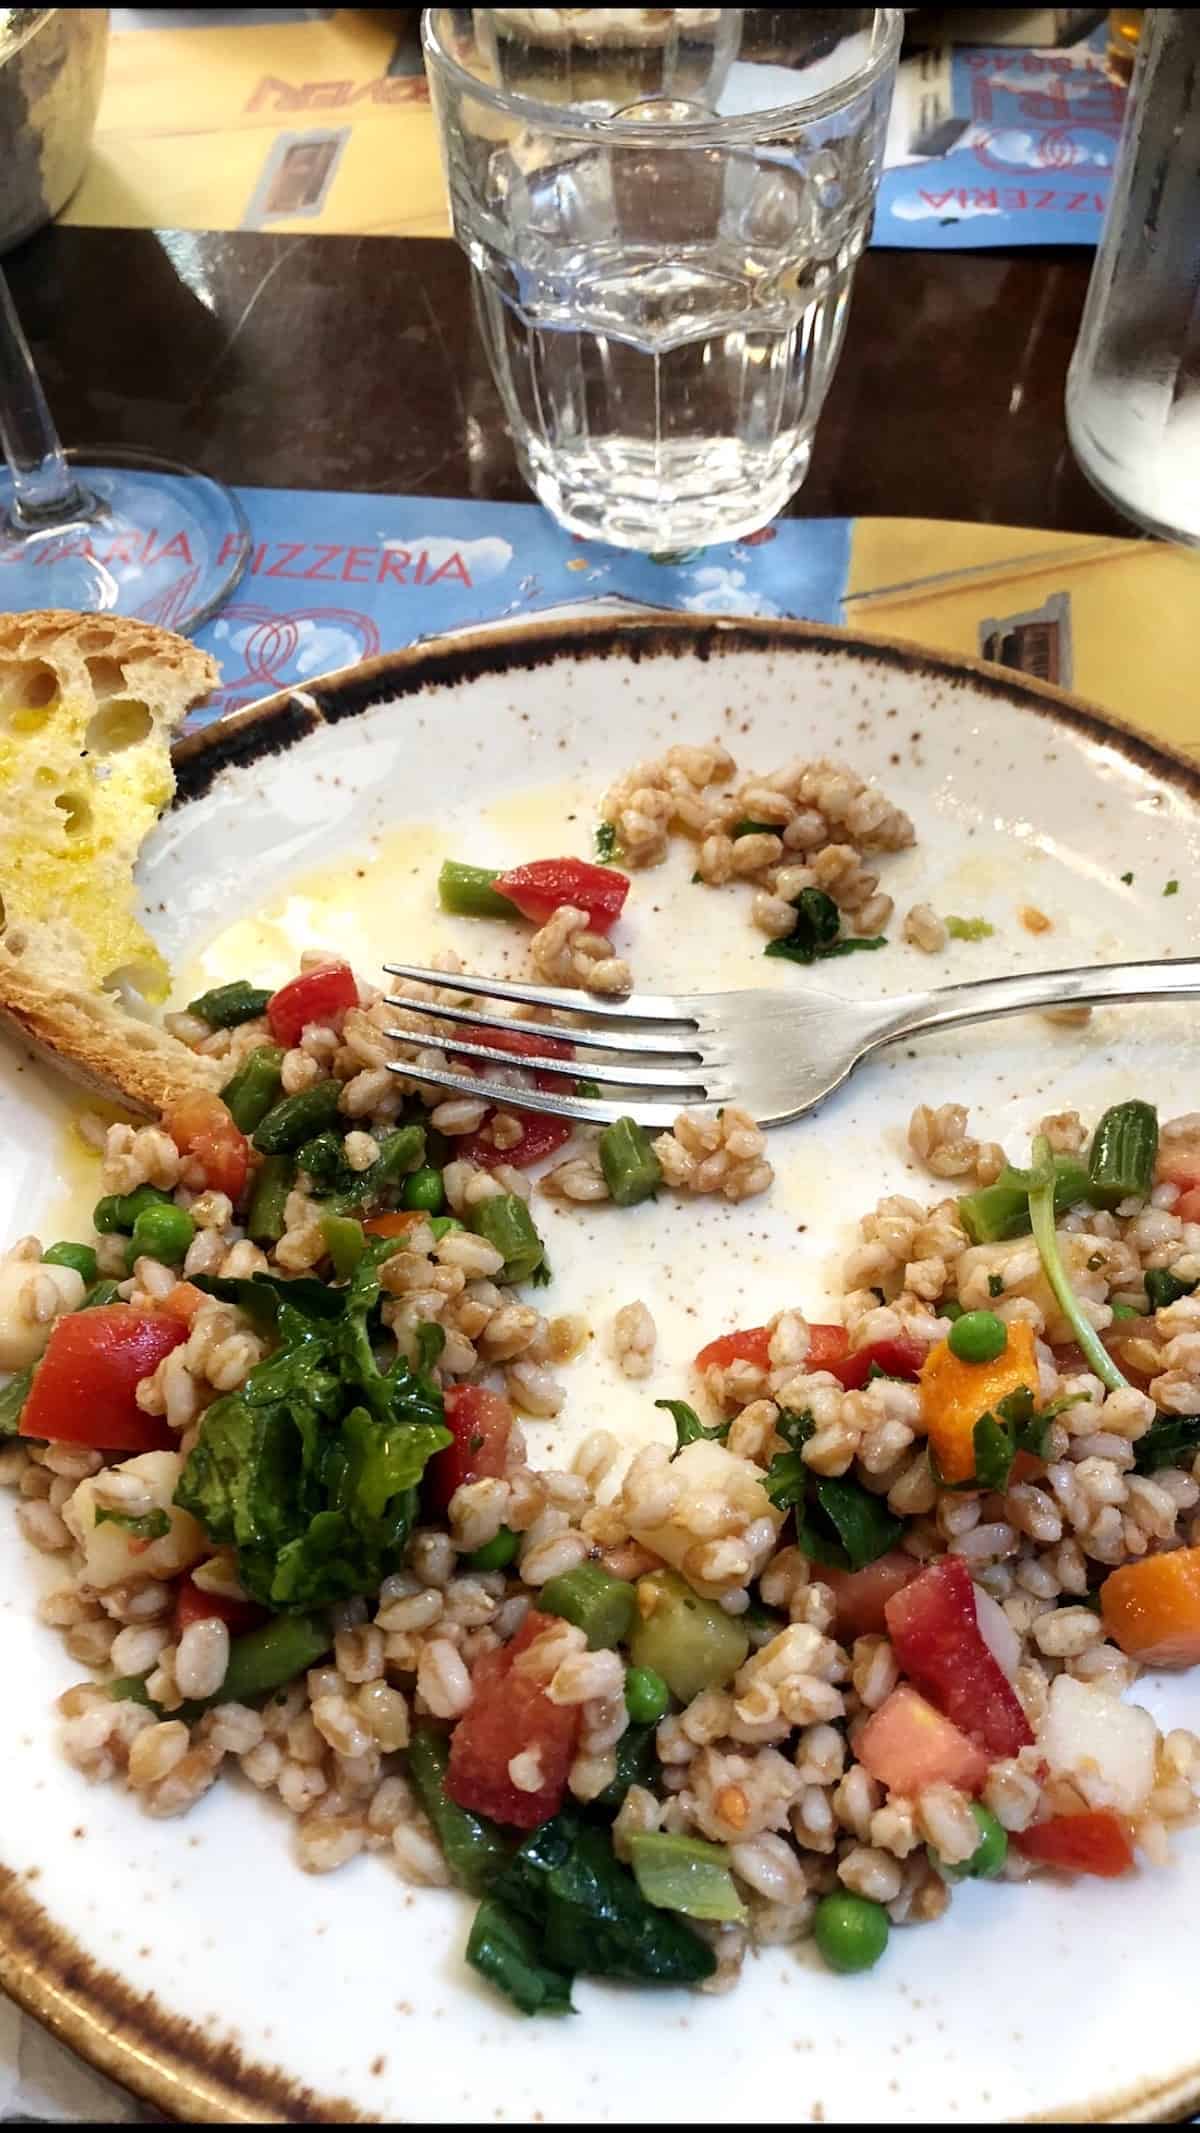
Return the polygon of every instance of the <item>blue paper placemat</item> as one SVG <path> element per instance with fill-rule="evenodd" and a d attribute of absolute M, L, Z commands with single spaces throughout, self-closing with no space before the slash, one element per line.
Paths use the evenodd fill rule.
<path fill-rule="evenodd" d="M 1063 52 L 1006 47 L 961 47 L 924 53 L 903 62 L 899 71 L 872 242 L 882 247 L 938 249 L 1027 244 L 1096 244 L 1108 199 L 1127 91 L 1105 71 L 1103 27 L 1086 42 Z"/>
<path fill-rule="evenodd" d="M 782 520 L 741 541 L 659 560 L 575 538 L 561 530 L 540 506 L 254 488 L 239 490 L 254 543 L 250 566 L 231 602 L 197 636 L 222 665 L 223 687 L 199 715 L 202 721 L 284 686 L 389 649 L 469 624 L 535 613 L 567 603 L 623 601 L 696 613 L 727 612 L 838 621 L 849 563 L 851 520 Z M 142 613 L 169 626 L 190 583 L 186 542 L 165 516 L 150 562 L 159 564 L 160 586 Z"/>

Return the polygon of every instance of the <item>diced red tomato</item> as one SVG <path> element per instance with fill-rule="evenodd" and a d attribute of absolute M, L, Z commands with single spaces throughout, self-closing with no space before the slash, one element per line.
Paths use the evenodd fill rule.
<path fill-rule="evenodd" d="M 266 1010 L 270 1030 L 277 1043 L 292 1047 L 297 1043 L 304 1028 L 311 1023 L 326 1023 L 358 1003 L 357 984 L 350 966 L 341 960 L 303 973 L 273 993 Z"/>
<path fill-rule="evenodd" d="M 523 1130 L 522 1139 L 511 1147 L 498 1148 L 491 1136 L 490 1127 L 494 1112 L 474 1134 L 455 1140 L 454 1155 L 489 1170 L 506 1163 L 518 1168 L 527 1168 L 563 1147 L 574 1131 L 572 1121 L 542 1113 L 518 1109 L 515 1113 Z"/>
<path fill-rule="evenodd" d="M 508 1402 L 498 1394 L 476 1384 L 450 1388 L 445 1395 L 445 1422 L 455 1442 L 432 1457 L 425 1472 L 427 1501 L 433 1507 L 444 1512 L 457 1489 L 469 1481 L 503 1477 L 509 1440 L 512 1427 L 512 1414 Z"/>
<path fill-rule="evenodd" d="M 719 1337 L 706 1345 L 695 1357 L 695 1366 L 702 1373 L 713 1367 L 728 1368 L 733 1362 L 742 1361 L 764 1370 L 769 1367 L 770 1326 L 760 1326 L 739 1330 Z M 810 1346 L 804 1367 L 810 1371 L 836 1371 L 848 1352 L 849 1337 L 844 1326 L 818 1323 L 810 1326 Z"/>
<path fill-rule="evenodd" d="M 1011 1842 L 1027 1857 L 1069 1872 L 1088 1874 L 1102 1878 L 1117 1878 L 1134 1868 L 1135 1856 L 1127 1824 L 1111 1810 L 1090 1810 L 1073 1814 L 1056 1816 L 1014 1834 Z"/>
<path fill-rule="evenodd" d="M 521 1656 L 542 1632 L 554 1626 L 553 1619 L 532 1610 L 511 1643 L 478 1659 L 472 1674 L 472 1702 L 452 1734 L 446 1780 L 448 1796 L 464 1809 L 522 1829 L 533 1829 L 553 1816 L 563 1804 L 570 1767 L 576 1752 L 581 1715 L 580 1706 L 554 1705 L 546 1695 L 544 1678 L 520 1665 Z M 522 1791 L 508 1775 L 508 1765 L 516 1755 L 533 1751 L 540 1757 L 541 1781 L 535 1792 Z"/>
<path fill-rule="evenodd" d="M 83 1444 L 109 1451 L 141 1452 L 174 1447 L 178 1440 L 162 1418 L 147 1414 L 136 1404 L 136 1387 L 188 1334 L 181 1320 L 162 1312 L 139 1312 L 117 1303 L 71 1314 L 57 1320 L 43 1357 L 35 1369 L 19 1424 L 20 1434 L 30 1438 Z"/>
<path fill-rule="evenodd" d="M 861 1635 L 882 1634 L 886 1631 L 885 1606 L 888 1599 L 920 1574 L 923 1566 L 911 1556 L 899 1551 L 889 1551 L 861 1570 L 851 1571 L 816 1565 L 813 1575 L 833 1591 L 837 1609 L 835 1627 L 841 1641 L 849 1641 Z"/>
<path fill-rule="evenodd" d="M 1155 1182 L 1171 1182 L 1184 1191 L 1200 1187 L 1200 1152 L 1197 1145 L 1197 1136 L 1193 1133 L 1160 1143 L 1155 1164 Z"/>
<path fill-rule="evenodd" d="M 264 1610 L 251 1601 L 230 1598 L 209 1593 L 198 1586 L 191 1577 L 185 1577 L 177 1589 L 176 1602 L 176 1635 L 180 1634 L 198 1620 L 216 1619 L 226 1623 L 232 1637 L 243 1634 L 259 1625 L 265 1618 Z"/>
<path fill-rule="evenodd" d="M 198 1310 L 209 1300 L 202 1290 L 189 1281 L 178 1281 L 163 1300 L 162 1308 L 169 1315 L 189 1327 Z"/>
<path fill-rule="evenodd" d="M 575 858 L 537 860 L 514 868 L 498 876 L 492 885 L 497 892 L 509 899 L 526 918 L 542 926 L 559 907 L 570 905 L 586 912 L 591 930 L 607 934 L 623 908 L 630 885 L 629 878 L 619 871 Z"/>
<path fill-rule="evenodd" d="M 978 1624 L 973 1583 L 963 1559 L 947 1555 L 931 1564 L 885 1603 L 885 1620 L 900 1670 L 964 1733 L 994 1757 L 1011 1757 L 1035 1738 L 1017 1696 L 982 1637 Z"/>
<path fill-rule="evenodd" d="M 770 1330 L 766 1325 L 738 1330 L 716 1338 L 700 1350 L 695 1359 L 695 1366 L 702 1374 L 711 1368 L 728 1369 L 733 1362 L 745 1362 L 765 1371 L 769 1366 L 769 1352 Z"/>
<path fill-rule="evenodd" d="M 1200 1185 L 1192 1184 L 1182 1192 L 1173 1211 L 1183 1222 L 1200 1222 Z"/>
<path fill-rule="evenodd" d="M 460 1033 L 464 1040 L 511 1054 L 518 1059 L 540 1055 L 565 1060 L 574 1059 L 574 1046 L 566 1040 L 538 1037 L 516 1023 L 501 1030 L 465 1025 Z M 568 1093 L 571 1085 L 566 1078 L 543 1071 L 533 1074 L 534 1086 L 540 1089 Z M 450 1054 L 456 1066 L 472 1071 L 487 1073 L 488 1062 Z"/>
<path fill-rule="evenodd" d="M 226 1194 L 236 1203 L 244 1190 L 250 1166 L 250 1143 L 237 1127 L 226 1105 L 216 1095 L 197 1089 L 184 1094 L 168 1107 L 163 1119 L 164 1126 L 182 1156 L 196 1159 L 203 1172 L 206 1187 Z"/>
<path fill-rule="evenodd" d="M 903 1683 L 892 1692 L 856 1737 L 856 1756 L 869 1773 L 891 1791 L 912 1798 L 928 1785 L 942 1781 L 970 1793 L 978 1792 L 985 1781 L 989 1765 L 987 1755 L 955 1725 L 912 1688 Z"/>
<path fill-rule="evenodd" d="M 825 1366 L 832 1369 L 847 1390 L 858 1390 L 866 1383 L 872 1367 L 889 1376 L 915 1381 L 919 1375 L 927 1350 L 909 1336 L 901 1334 L 894 1337 L 881 1339 L 844 1355 L 844 1359 Z"/>

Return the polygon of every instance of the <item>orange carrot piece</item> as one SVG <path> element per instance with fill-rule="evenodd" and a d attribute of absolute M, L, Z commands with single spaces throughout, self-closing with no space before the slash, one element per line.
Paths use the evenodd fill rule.
<path fill-rule="evenodd" d="M 1101 1616 L 1107 1633 L 1127 1655 L 1149 1665 L 1184 1667 L 1200 1662 L 1200 1547 L 1189 1547 L 1149 1556 L 1111 1572 L 1100 1589 Z"/>
<path fill-rule="evenodd" d="M 1037 1398 L 1039 1384 L 1033 1329 L 1021 1320 L 1008 1325 L 1008 1342 L 1002 1354 L 989 1363 L 967 1363 L 953 1354 L 944 1339 L 931 1349 L 920 1373 L 922 1418 L 941 1472 L 947 1482 L 956 1483 L 971 1480 L 975 1472 L 973 1433 L 976 1421 L 1009 1395 L 1025 1387 Z"/>

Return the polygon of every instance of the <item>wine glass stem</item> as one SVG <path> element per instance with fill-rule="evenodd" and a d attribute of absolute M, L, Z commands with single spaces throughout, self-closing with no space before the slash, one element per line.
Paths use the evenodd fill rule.
<path fill-rule="evenodd" d="M 80 517 L 88 501 L 68 466 L 4 275 L 0 271 L 0 439 L 12 482 L 11 521 L 19 531 L 28 532 Z"/>

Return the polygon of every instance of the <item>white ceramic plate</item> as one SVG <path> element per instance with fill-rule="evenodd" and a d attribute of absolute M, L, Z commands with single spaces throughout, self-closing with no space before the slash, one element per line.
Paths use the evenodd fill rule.
<path fill-rule="evenodd" d="M 224 1782 L 184 1821 L 152 1823 L 115 1787 L 91 1789 L 56 1757 L 51 1700 L 79 1671 L 31 1610 L 40 1567 L 0 1517 L 0 1601 L 9 1724 L 0 1780 L 0 1978 L 105 2070 L 182 2115 L 584 2122 L 989 2121 L 1174 2116 L 1200 2095 L 1193 2015 L 1192 1915 L 1200 1899 L 1200 1838 L 1182 1839 L 1174 1868 L 1115 1884 L 964 1887 L 944 1923 L 894 1934 L 887 1960 L 866 1977 L 839 1981 L 805 1953 L 765 1952 L 726 1999 L 579 1984 L 576 2019 L 528 2023 L 484 1991 L 462 1963 L 468 1900 L 405 1889 L 382 1857 L 363 1857 L 329 1879 L 306 1878 L 291 1861 L 289 1819 L 239 1782 Z M 820 981 L 853 992 L 1063 964 L 1184 952 L 1197 938 L 1200 777 L 1071 701 L 993 670 L 802 626 L 601 622 L 428 646 L 280 698 L 183 747 L 181 801 L 153 838 L 141 872 L 148 919 L 181 976 L 278 978 L 312 940 L 348 951 L 362 970 L 452 944 L 481 968 L 501 968 L 506 929 L 440 918 L 432 885 L 442 855 L 500 862 L 566 848 L 585 853 L 609 776 L 670 742 L 723 733 L 743 764 L 766 769 L 795 752 L 842 754 L 910 809 L 920 842 L 882 867 L 899 912 L 887 951 L 834 964 Z M 642 1295 L 660 1328 L 655 1376 L 639 1387 L 619 1378 L 600 1337 L 570 1372 L 568 1410 L 539 1437 L 558 1447 L 598 1420 L 640 1442 L 663 1425 L 652 1399 L 685 1392 L 698 1339 L 795 1302 L 821 1316 L 855 1220 L 886 1189 L 928 1190 L 906 1165 L 904 1126 L 915 1101 L 956 1098 L 1019 1159 L 1042 1112 L 1145 1093 L 1168 1115 L 1195 1103 L 1195 1015 L 1180 1007 L 1114 1009 L 1071 1031 L 1028 1017 L 888 1054 L 809 1120 L 772 1136 L 777 1186 L 752 1205 L 546 1212 L 556 1308 L 586 1309 L 602 1334 L 615 1306 Z M 802 992 L 804 972 L 761 957 L 741 898 L 693 889 L 683 851 L 635 882 L 623 931 L 641 989 L 771 984 Z M 0 1054 L 3 1234 L 25 1231 L 41 1208 L 55 1231 L 96 1192 L 63 1131 L 72 1100 L 13 1050 Z M 915 899 L 995 923 L 994 937 L 929 960 L 899 942 L 899 914 Z M 1194 1685 L 1151 1680 L 1141 1694 L 1160 1717 L 1196 1722 Z M 1031 904 L 1053 927 L 1033 936 L 1016 915 Z"/>

